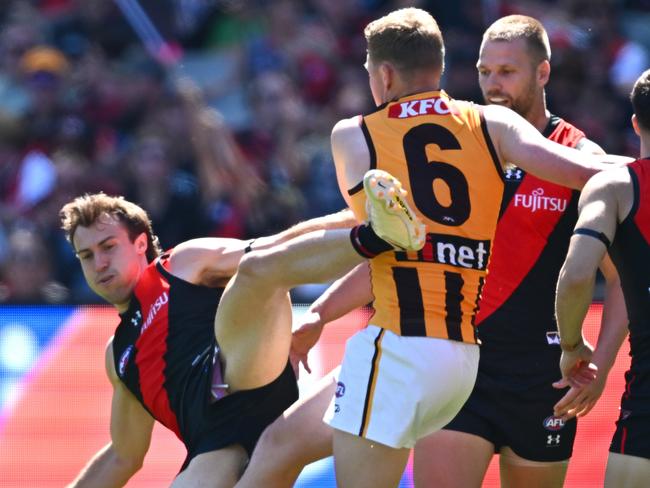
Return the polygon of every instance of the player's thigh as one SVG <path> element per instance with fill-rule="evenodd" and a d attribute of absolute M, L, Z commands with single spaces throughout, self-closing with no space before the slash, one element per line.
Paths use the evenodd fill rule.
<path fill-rule="evenodd" d="M 649 486 L 650 481 L 650 459 L 634 456 L 610 452 L 609 454 L 605 476 L 604 488 L 643 488 Z"/>
<path fill-rule="evenodd" d="M 508 447 L 503 447 L 500 453 L 500 470 L 501 486 L 504 488 L 560 488 L 563 486 L 569 460 L 552 461 L 548 462 L 529 460 L 517 455 Z"/>
<path fill-rule="evenodd" d="M 335 429 L 333 433 L 333 442 L 337 488 L 394 488 L 398 485 L 407 462 L 410 450 L 405 448 L 394 448 L 345 432 Z"/>
<path fill-rule="evenodd" d="M 416 488 L 480 488 L 487 469 L 494 453 L 494 445 L 482 437 L 464 432 L 444 429 L 427 436 L 416 443 L 414 454 L 414 479 Z"/>
<path fill-rule="evenodd" d="M 185 470 L 180 473 L 172 483 L 171 488 L 230 488 L 234 486 L 243 471 L 248 460 L 247 454 L 244 448 L 238 445 L 233 445 L 225 448 L 200 454 L 193 458 Z"/>
<path fill-rule="evenodd" d="M 333 429 L 322 420 L 335 392 L 340 368 L 339 366 L 318 381 L 310 391 L 286 410 L 284 415 L 277 419 L 267 430 L 274 446 L 286 449 L 294 460 L 307 464 L 331 455 L 332 451 L 332 435 Z"/>
<path fill-rule="evenodd" d="M 256 446 L 249 464 L 242 478 L 238 484 L 238 488 L 277 487 L 292 486 L 305 465 L 331 455 L 332 451 L 332 428 L 321 420 L 336 388 L 336 369 L 318 381 L 313 390 L 292 405 L 272 424 L 265 430 Z"/>
<path fill-rule="evenodd" d="M 271 300 L 262 300 L 240 292 L 236 281 L 223 294 L 215 319 L 215 334 L 224 366 L 224 380 L 230 387 L 230 391 L 236 391 L 255 388 L 268 384 L 280 375 L 287 363 L 291 339 L 292 309 L 289 297 L 286 292 L 272 294 Z"/>

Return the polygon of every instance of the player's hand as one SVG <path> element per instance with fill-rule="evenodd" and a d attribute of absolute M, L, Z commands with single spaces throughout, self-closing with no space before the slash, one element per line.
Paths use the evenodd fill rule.
<path fill-rule="evenodd" d="M 596 374 L 596 378 L 588 384 L 582 387 L 571 387 L 567 393 L 554 405 L 554 415 L 561 418 L 565 421 L 574 417 L 582 417 L 588 414 L 595 405 L 602 394 L 606 383 L 607 374 Z"/>
<path fill-rule="evenodd" d="M 311 369 L 308 363 L 308 354 L 310 350 L 317 342 L 321 335 L 324 324 L 321 319 L 320 314 L 316 312 L 309 312 L 302 317 L 301 324 L 292 334 L 292 341 L 290 351 L 290 360 L 297 377 L 300 362 L 307 372 L 311 374 Z"/>
<path fill-rule="evenodd" d="M 564 402 L 560 401 L 560 409 L 556 404 L 556 416 L 567 416 L 568 419 L 578 413 L 575 410 L 578 404 L 582 405 L 582 400 L 585 399 L 583 389 L 597 379 L 598 368 L 595 364 L 591 363 L 591 358 L 593 354 L 593 347 L 587 342 L 582 340 L 573 351 L 562 351 L 560 362 L 560 369 L 563 377 L 558 381 L 553 383 L 553 388 L 562 389 L 571 386 L 571 390 L 563 398 Z M 574 405 L 574 412 L 572 416 L 570 410 L 567 406 Z"/>
<path fill-rule="evenodd" d="M 595 379 L 598 367 L 590 362 L 593 354 L 593 346 L 583 339 L 577 345 L 572 351 L 563 350 L 560 360 L 560 370 L 562 375 L 562 379 L 553 385 L 557 388 L 565 388 L 566 386 L 577 387 L 581 387 L 587 385 Z"/>

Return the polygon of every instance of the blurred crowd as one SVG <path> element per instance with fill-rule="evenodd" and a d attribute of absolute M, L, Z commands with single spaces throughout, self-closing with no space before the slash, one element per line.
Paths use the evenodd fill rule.
<path fill-rule="evenodd" d="M 348 0 L 6 0 L 0 3 L 0 303 L 83 303 L 97 300 L 86 286 L 72 252 L 59 229 L 58 212 L 63 203 L 87 191 L 121 194 L 145 207 L 165 248 L 197 236 L 249 237 L 274 232 L 306 218 L 339 210 L 345 206 L 338 190 L 329 148 L 329 134 L 336 120 L 373 109 L 367 82 L 363 33 L 365 23 L 390 10 L 413 5 L 427 9 L 437 18 L 445 35 L 447 58 L 443 87 L 457 98 L 481 101 L 475 66 L 482 30 L 499 16 L 519 12 L 539 18 L 548 30 L 552 46 L 552 76 L 546 93 L 551 111 L 572 121 L 609 152 L 638 156 L 638 142 L 628 123 L 631 111 L 627 97 L 633 81 L 650 65 L 650 0 L 460 0 L 456 1 Z M 139 4 L 151 22 L 137 13 Z"/>

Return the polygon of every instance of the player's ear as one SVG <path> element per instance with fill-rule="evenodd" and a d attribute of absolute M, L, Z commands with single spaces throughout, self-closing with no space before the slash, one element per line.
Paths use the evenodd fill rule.
<path fill-rule="evenodd" d="M 137 236 L 134 242 L 135 246 L 136 246 L 136 250 L 138 253 L 143 255 L 146 254 L 148 247 L 147 235 L 144 232 Z"/>
<path fill-rule="evenodd" d="M 392 87 L 394 83 L 395 72 L 393 66 L 388 63 L 384 62 L 379 66 L 379 73 L 385 93 L 389 91 Z"/>
<path fill-rule="evenodd" d="M 632 126 L 637 136 L 640 136 L 640 130 L 637 118 L 635 114 L 633 114 L 631 118 Z"/>
<path fill-rule="evenodd" d="M 537 68 L 537 79 L 540 86 L 544 87 L 548 82 L 550 77 L 551 69 L 550 64 L 548 60 L 544 60 L 540 62 Z"/>

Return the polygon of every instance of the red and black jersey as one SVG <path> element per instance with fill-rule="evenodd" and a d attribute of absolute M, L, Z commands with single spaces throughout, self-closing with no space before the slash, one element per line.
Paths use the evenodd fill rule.
<path fill-rule="evenodd" d="M 128 310 L 123 314 L 114 336 L 113 347 L 116 371 L 119 377 L 153 417 L 175 433 L 184 442 L 187 436 L 184 422 L 185 414 L 183 402 L 184 395 L 198 395 L 200 399 L 208 401 L 212 355 L 215 346 L 214 329 L 214 318 L 223 288 L 210 288 L 194 285 L 172 275 L 167 271 L 168 255 L 163 255 L 147 267 L 137 284 Z M 188 386 L 196 383 L 188 380 L 204 375 L 206 390 L 201 392 L 187 392 Z"/>
<path fill-rule="evenodd" d="M 621 406 L 624 410 L 650 412 L 650 159 L 639 159 L 628 166 L 634 194 L 632 207 L 628 215 L 617 227 L 616 234 L 609 251 L 611 257 L 619 273 L 629 319 L 629 335 L 631 362 L 630 370 L 626 374 L 626 387 Z"/>
<path fill-rule="evenodd" d="M 481 366 L 494 371 L 512 372 L 513 362 L 503 361 L 505 353 L 529 360 L 531 351 L 550 354 L 553 358 L 543 358 L 527 363 L 526 369 L 530 372 L 546 370 L 559 353 L 559 347 L 548 347 L 559 343 L 554 316 L 554 298 L 557 279 L 568 249 L 568 245 L 577 217 L 577 204 L 579 192 L 538 178 L 513 165 L 506 170 L 505 179 L 506 183 L 492 255 L 476 321 L 479 337 L 482 343 Z M 574 148 L 585 137 L 584 133 L 559 117 L 552 116 L 543 134 L 552 141 Z"/>
<path fill-rule="evenodd" d="M 220 367 L 214 330 L 214 319 L 224 288 L 211 288 L 193 284 L 174 276 L 168 270 L 169 254 L 160 257 L 147 267 L 137 284 L 128 310 L 122 315 L 113 340 L 113 350 L 116 372 L 121 380 L 153 417 L 175 433 L 187 448 L 188 453 L 181 470 L 197 455 L 235 444 L 242 445 L 250 456 L 258 439 L 266 427 L 298 398 L 298 390 L 295 376 L 289 363 L 282 374 L 269 384 L 257 388 L 230 393 L 216 400 L 212 393 L 214 368 Z"/>

